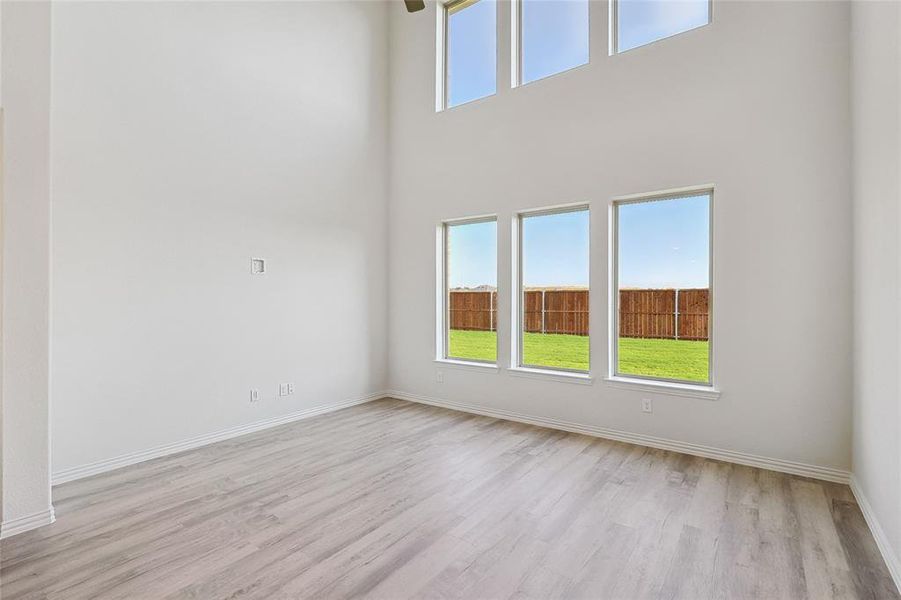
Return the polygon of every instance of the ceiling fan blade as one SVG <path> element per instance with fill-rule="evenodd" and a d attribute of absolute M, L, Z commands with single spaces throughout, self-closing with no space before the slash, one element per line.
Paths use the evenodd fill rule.
<path fill-rule="evenodd" d="M 416 12 L 424 9 L 425 5 L 424 0 L 404 0 L 406 7 L 407 11 L 410 13 Z"/>

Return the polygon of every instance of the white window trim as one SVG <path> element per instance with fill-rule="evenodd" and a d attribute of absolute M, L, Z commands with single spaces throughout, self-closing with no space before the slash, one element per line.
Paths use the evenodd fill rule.
<path fill-rule="evenodd" d="M 626 50 L 619 50 L 618 28 L 619 10 L 619 0 L 609 0 L 609 29 L 608 33 L 609 47 L 609 55 L 612 56 L 628 52 L 656 44 L 665 40 L 695 31 L 711 25 L 714 20 L 714 5 L 713 0 L 708 0 L 708 19 L 707 23 L 682 32 L 678 32 Z"/>
<path fill-rule="evenodd" d="M 591 338 L 589 334 L 589 371 L 524 364 L 522 359 L 523 355 L 522 349 L 524 328 L 523 299 L 524 295 L 523 284 L 522 253 L 522 223 L 524 218 L 573 212 L 588 211 L 589 215 L 589 265 L 591 260 L 590 202 L 578 202 L 534 209 L 519 210 L 514 213 L 512 221 L 512 252 L 511 262 L 513 279 L 511 305 L 511 351 L 509 372 L 513 375 L 536 377 L 548 377 L 569 382 L 576 380 L 580 383 L 591 383 Z M 589 266 L 589 295 L 591 287 Z"/>
<path fill-rule="evenodd" d="M 710 386 L 669 382 L 665 380 L 648 379 L 635 377 L 615 376 L 610 376 L 603 378 L 608 386 L 637 392 L 659 394 L 709 400 L 717 400 L 721 395 L 720 391 Z"/>
<path fill-rule="evenodd" d="M 436 97 L 436 112 L 440 112 L 446 109 L 447 50 L 447 46 L 446 42 L 447 34 L 447 10 L 445 4 L 438 2 L 436 9 L 436 62 L 435 75 Z"/>
<path fill-rule="evenodd" d="M 588 372 L 574 371 L 570 371 L 561 369 L 543 368 L 521 367 L 511 367 L 506 370 L 512 376 L 548 381 L 586 385 L 593 385 L 594 379 Z"/>
<path fill-rule="evenodd" d="M 714 274 L 715 251 L 714 246 L 714 220 L 715 184 L 705 184 L 615 197 L 611 199 L 608 209 L 609 241 L 608 258 L 609 287 L 608 308 L 608 364 L 606 381 L 612 386 L 648 390 L 677 395 L 715 399 L 721 394 L 716 386 L 715 355 L 715 297 Z M 708 217 L 708 295 L 708 382 L 704 383 L 646 376 L 618 373 L 619 301 L 618 258 L 618 209 L 619 205 L 685 198 L 705 194 L 709 196 Z"/>
<path fill-rule="evenodd" d="M 489 222 L 497 223 L 497 214 L 487 214 L 478 216 L 444 220 L 437 225 L 436 232 L 436 299 L 435 362 L 456 366 L 472 366 L 486 368 L 497 368 L 497 361 L 484 361 L 473 359 L 467 359 L 448 356 L 449 336 L 449 327 L 448 318 L 449 308 L 448 304 L 449 292 L 447 280 L 447 230 L 449 226 Z"/>
<path fill-rule="evenodd" d="M 495 363 L 455 359 L 445 359 L 434 359 L 436 365 L 460 369 L 486 373 L 495 373 L 499 372 L 499 366 Z"/>
<path fill-rule="evenodd" d="M 522 83 L 522 37 L 521 33 L 522 15 L 522 0 L 511 0 L 510 9 L 511 18 L 510 27 L 511 51 L 511 88 L 519 87 Z"/>

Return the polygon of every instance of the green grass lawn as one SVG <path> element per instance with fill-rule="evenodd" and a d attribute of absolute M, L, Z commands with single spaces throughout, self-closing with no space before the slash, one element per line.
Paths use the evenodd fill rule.
<path fill-rule="evenodd" d="M 640 375 L 701 382 L 706 382 L 708 375 L 708 343 L 703 341 L 640 339 L 624 338 L 619 341 L 619 372 L 625 374 Z M 578 370 L 588 370 L 588 336 L 526 333 L 523 342 L 524 362 L 529 365 L 564 368 Z M 449 356 L 454 358 L 496 361 L 496 332 L 451 330 L 449 344 Z"/>
<path fill-rule="evenodd" d="M 496 332 L 488 331 L 479 331 L 457 330 L 451 329 L 449 339 L 448 357 L 467 360 L 478 360 L 495 362 L 497 349 Z"/>
<path fill-rule="evenodd" d="M 619 342 L 619 373 L 624 374 L 641 375 L 699 382 L 708 382 L 708 341 L 657 339 L 621 338 Z"/>

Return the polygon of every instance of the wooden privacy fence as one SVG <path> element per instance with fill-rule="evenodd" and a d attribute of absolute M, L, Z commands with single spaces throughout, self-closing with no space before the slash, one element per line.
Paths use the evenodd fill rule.
<path fill-rule="evenodd" d="M 475 330 L 496 331 L 497 291 L 477 291 L 451 290 L 449 303 L 450 323 L 450 328 L 460 330 Z"/>
<path fill-rule="evenodd" d="M 619 319 L 619 329 L 620 337 L 700 340 L 708 340 L 709 308 L 709 289 L 632 289 L 620 290 Z"/>
<path fill-rule="evenodd" d="M 530 332 L 578 335 L 588 335 L 589 327 L 589 294 L 587 290 L 552 290 L 528 290 L 524 292 L 523 313 L 525 331 Z"/>
<path fill-rule="evenodd" d="M 709 308 L 709 289 L 620 289 L 619 337 L 700 340 L 708 340 Z M 527 332 L 588 335 L 589 325 L 589 290 L 543 289 L 525 291 L 523 304 L 525 328 Z M 497 323 L 497 291 L 451 290 L 449 302 L 450 329 L 495 331 Z"/>

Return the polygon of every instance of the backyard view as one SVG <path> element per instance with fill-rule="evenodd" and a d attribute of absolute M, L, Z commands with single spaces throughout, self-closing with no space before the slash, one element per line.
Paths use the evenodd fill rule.
<path fill-rule="evenodd" d="M 542 212 L 523 215 L 520 220 L 522 259 L 522 317 L 521 321 L 522 351 L 519 364 L 526 367 L 561 369 L 587 372 L 589 368 L 589 245 L 589 211 L 585 206 L 551 213 Z"/>
<path fill-rule="evenodd" d="M 709 219 L 710 195 L 705 193 L 694 196 L 632 201 L 616 205 L 617 249 L 617 351 L 614 374 L 701 383 L 709 383 Z M 521 241 L 521 353 L 515 366 L 588 372 L 590 367 L 589 342 L 589 211 L 584 207 L 521 215 L 519 221 Z M 449 358 L 489 362 L 497 361 L 496 223 L 493 219 L 449 225 L 446 231 L 448 336 L 446 354 Z"/>
<path fill-rule="evenodd" d="M 708 343 L 703 341 L 654 339 L 620 338 L 619 343 L 620 371 L 631 373 L 639 373 L 647 376 L 703 382 L 708 380 Z M 524 360 L 531 364 L 541 364 L 575 370 L 588 370 L 588 336 L 526 333 L 523 340 L 523 350 Z M 496 331 L 451 330 L 450 335 L 453 345 L 459 353 L 477 360 L 494 361 L 496 354 Z"/>
<path fill-rule="evenodd" d="M 616 203 L 616 280 L 618 284 L 618 328 L 616 374 L 709 383 L 710 241 L 710 192 L 703 192 L 693 195 L 644 199 Z"/>
<path fill-rule="evenodd" d="M 492 345 L 485 340 L 479 345 L 475 345 L 455 334 L 460 330 L 479 332 L 485 331 L 493 335 L 496 330 L 496 287 L 497 225 L 495 219 L 487 219 L 450 224 L 445 228 L 445 251 L 446 277 L 449 290 L 447 311 L 448 323 L 448 332 L 446 354 L 447 358 L 475 361 L 495 362 L 497 354 L 496 342 Z"/>

